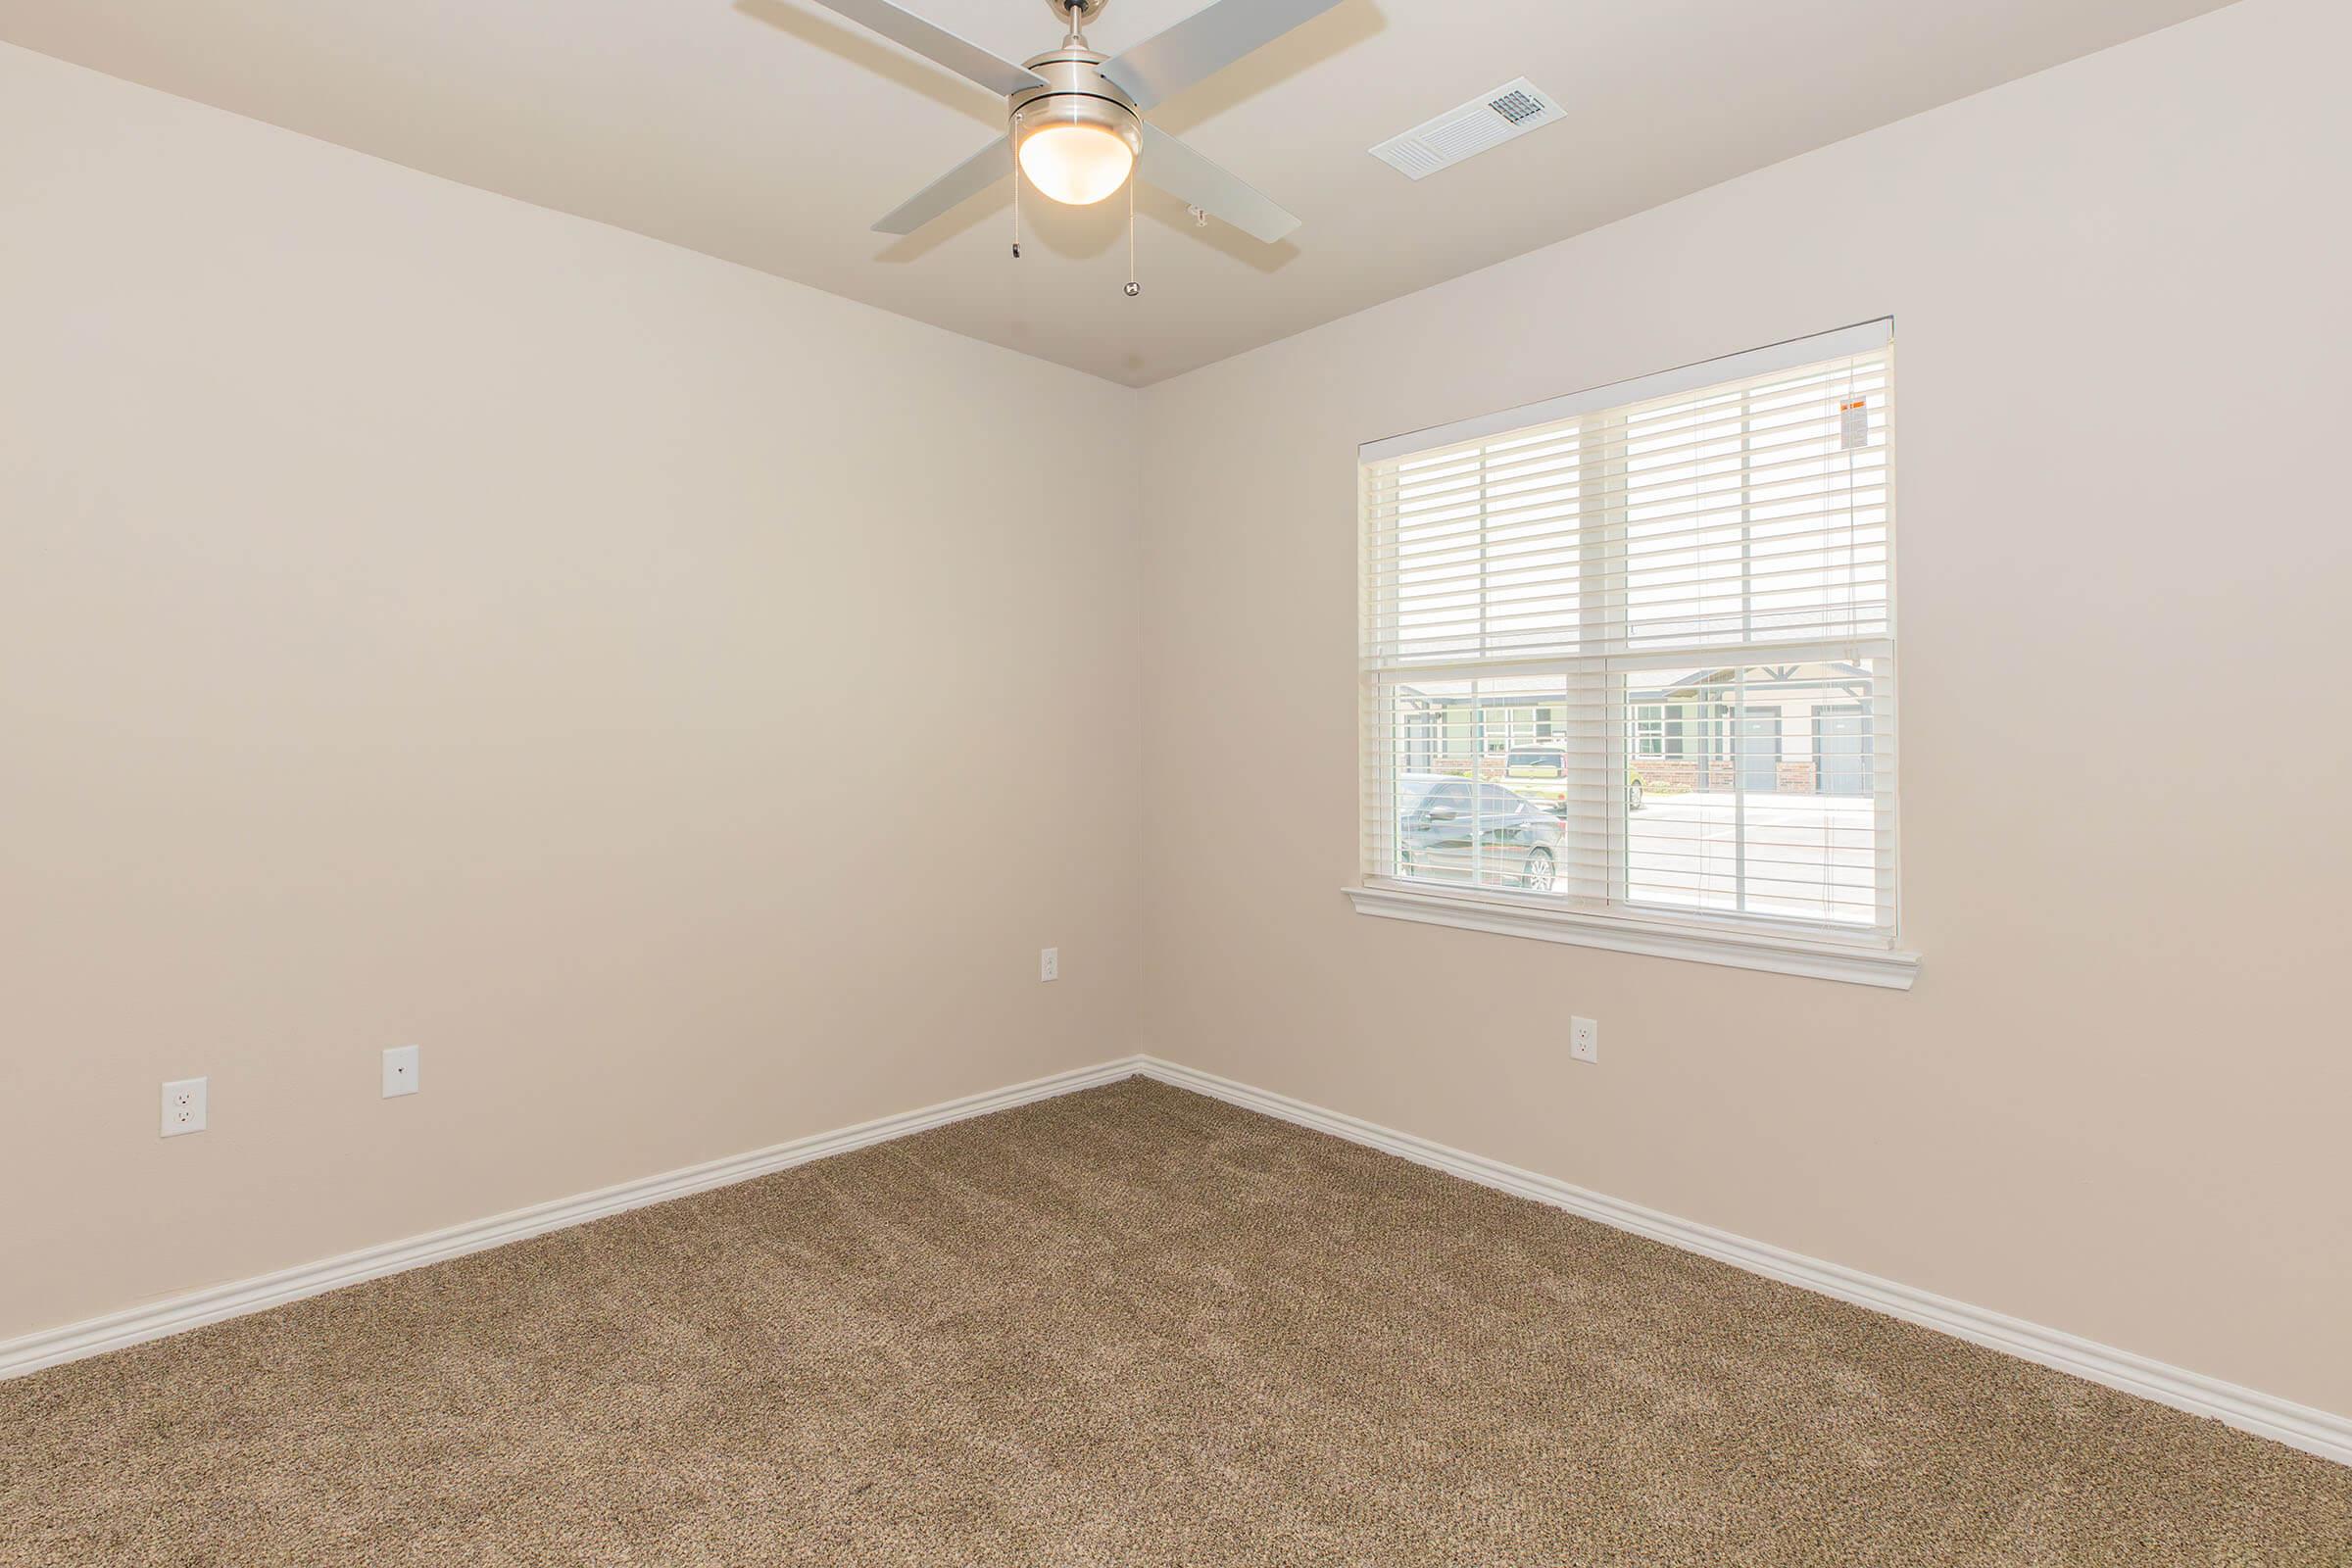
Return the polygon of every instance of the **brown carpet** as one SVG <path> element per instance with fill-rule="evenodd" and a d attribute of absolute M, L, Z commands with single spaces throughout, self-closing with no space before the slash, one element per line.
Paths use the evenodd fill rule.
<path fill-rule="evenodd" d="M 376 1564 L 1498 1565 L 2352 1565 L 2352 1470 L 1201 1098 L 1138 1080 L 1014 1110 L 0 1385 L 0 1560 L 10 1564 Z"/>

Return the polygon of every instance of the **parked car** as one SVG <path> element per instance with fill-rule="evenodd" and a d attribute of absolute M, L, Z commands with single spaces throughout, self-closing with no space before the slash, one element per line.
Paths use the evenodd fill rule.
<path fill-rule="evenodd" d="M 1555 814 L 1565 814 L 1565 782 L 1568 776 L 1567 755 L 1564 748 L 1547 746 L 1514 748 L 1505 755 L 1503 773 L 1507 779 L 1529 781 L 1542 790 L 1542 781 L 1558 781 L 1558 795 L 1544 791 L 1544 796 L 1555 808 Z M 1644 794 L 1643 782 L 1639 773 L 1628 773 L 1627 810 L 1636 812 L 1642 808 Z"/>
<path fill-rule="evenodd" d="M 1557 848 L 1565 831 L 1559 814 L 1497 784 L 1446 775 L 1417 773 L 1402 776 L 1398 792 L 1398 840 L 1401 874 L 1438 880 L 1470 881 L 1475 868 L 1480 883 L 1548 894 L 1557 879 Z"/>

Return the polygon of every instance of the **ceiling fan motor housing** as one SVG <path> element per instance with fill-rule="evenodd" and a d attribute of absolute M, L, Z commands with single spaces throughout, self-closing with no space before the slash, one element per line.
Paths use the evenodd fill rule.
<path fill-rule="evenodd" d="M 1141 152 L 1140 115 L 1132 99 L 1102 74 L 1100 68 L 1108 57 L 1077 45 L 1065 45 L 1023 62 L 1046 84 L 1014 95 L 1008 100 L 1014 120 L 1016 141 L 1048 125 L 1086 125 L 1105 130 L 1125 141 L 1132 152 Z"/>

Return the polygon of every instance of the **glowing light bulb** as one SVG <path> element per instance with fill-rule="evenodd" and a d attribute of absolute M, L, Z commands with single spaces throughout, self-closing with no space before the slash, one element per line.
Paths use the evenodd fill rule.
<path fill-rule="evenodd" d="M 1019 148 L 1019 164 L 1034 186 L 1048 198 L 1066 205 L 1083 206 L 1101 202 L 1122 187 L 1132 172 L 1136 154 L 1126 138 L 1101 125 L 1082 123 L 1048 123 L 1028 132 Z"/>

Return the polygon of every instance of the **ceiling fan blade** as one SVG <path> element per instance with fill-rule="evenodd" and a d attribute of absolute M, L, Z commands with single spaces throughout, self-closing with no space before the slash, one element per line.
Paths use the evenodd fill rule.
<path fill-rule="evenodd" d="M 1043 78 L 886 0 L 815 0 L 826 7 L 1004 97 L 1045 84 Z"/>
<path fill-rule="evenodd" d="M 1152 37 L 1126 50 L 1103 65 L 1101 73 L 1146 110 L 1198 82 L 1336 5 L 1343 0 L 1213 0 L 1205 8 Z"/>
<path fill-rule="evenodd" d="M 872 225 L 875 232 L 907 235 L 1012 172 L 1012 157 L 1007 138 L 1000 137 Z"/>
<path fill-rule="evenodd" d="M 1142 126 L 1141 176 L 1158 188 L 1268 244 L 1279 241 L 1300 226 L 1300 220 L 1178 139 L 1146 122 Z"/>

